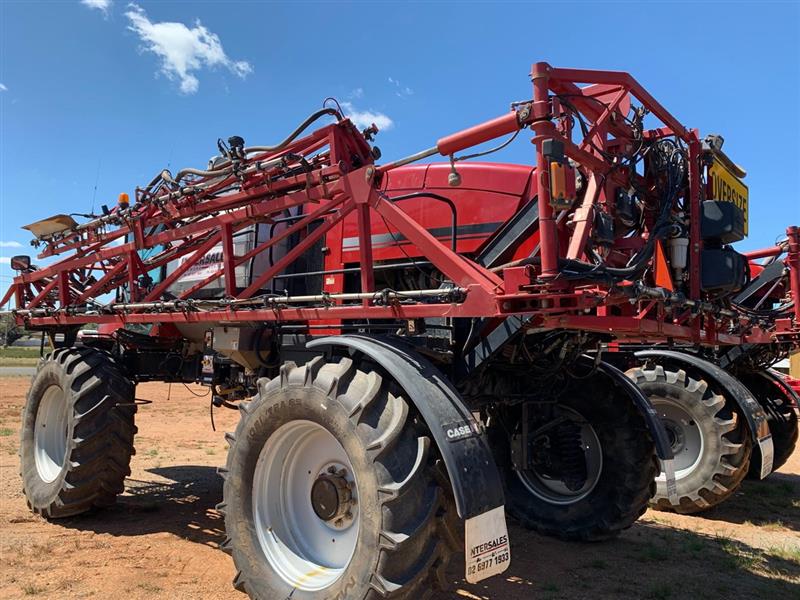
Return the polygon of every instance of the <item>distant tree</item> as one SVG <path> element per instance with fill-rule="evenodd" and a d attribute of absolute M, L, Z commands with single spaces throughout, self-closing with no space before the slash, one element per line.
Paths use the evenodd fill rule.
<path fill-rule="evenodd" d="M 0 316 L 0 345 L 4 346 L 8 346 L 12 344 L 27 333 L 23 327 L 18 326 L 11 314 L 4 314 Z"/>

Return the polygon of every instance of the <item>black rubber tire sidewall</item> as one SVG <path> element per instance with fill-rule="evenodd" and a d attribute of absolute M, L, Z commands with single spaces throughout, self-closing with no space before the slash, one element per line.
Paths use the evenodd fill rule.
<path fill-rule="evenodd" d="M 225 523 L 233 523 L 234 531 L 228 531 L 228 535 L 238 541 L 234 549 L 237 566 L 251 585 L 247 589 L 258 590 L 259 598 L 269 600 L 291 596 L 292 600 L 319 599 L 319 593 L 295 589 L 279 577 L 271 568 L 257 538 L 254 523 L 252 496 L 255 467 L 264 444 L 282 425 L 294 420 L 308 420 L 323 426 L 342 444 L 354 469 L 358 488 L 360 529 L 354 553 L 350 563 L 341 577 L 325 590 L 326 598 L 358 598 L 365 594 L 377 561 L 381 521 L 377 490 L 378 483 L 372 470 L 373 466 L 357 434 L 356 428 L 342 407 L 319 390 L 307 387 L 276 390 L 255 404 L 254 411 L 237 431 L 233 453 L 228 462 L 231 466 L 226 477 L 226 503 L 229 514 Z"/>
<path fill-rule="evenodd" d="M 654 479 L 658 471 L 653 442 L 645 423 L 633 406 L 624 406 L 605 385 L 589 392 L 575 385 L 559 399 L 563 405 L 576 411 L 591 424 L 601 445 L 603 464 L 600 478 L 594 488 L 587 496 L 573 504 L 563 505 L 552 504 L 532 494 L 512 469 L 508 438 L 499 427 L 490 427 L 490 435 L 498 458 L 497 462 L 506 483 L 506 511 L 525 526 L 545 534 L 570 540 L 597 541 L 613 537 L 629 526 L 644 512 L 655 489 Z"/>
<path fill-rule="evenodd" d="M 714 384 L 683 369 L 672 369 L 659 364 L 652 368 L 641 367 L 629 370 L 628 374 L 651 400 L 658 411 L 658 398 L 666 399 L 678 405 L 693 421 L 703 438 L 702 449 L 691 471 L 685 474 L 680 471 L 676 472 L 677 504 L 674 497 L 668 497 L 665 480 L 657 482 L 657 491 L 651 503 L 652 508 L 684 514 L 692 514 L 704 511 L 723 502 L 736 491 L 746 474 L 750 463 L 752 444 L 746 420 L 741 414 L 735 401 L 729 399 Z"/>
<path fill-rule="evenodd" d="M 788 392 L 767 376 L 760 373 L 738 373 L 737 377 L 754 396 L 764 410 L 767 416 L 767 421 L 772 437 L 774 451 L 773 460 L 773 472 L 785 464 L 794 452 L 798 441 L 798 418 L 794 403 L 795 399 L 789 396 Z M 760 479 L 761 455 L 760 447 L 754 444 L 750 467 L 747 478 L 756 480 Z"/>
<path fill-rule="evenodd" d="M 57 349 L 42 360 L 32 382 L 22 414 L 22 425 L 20 439 L 20 471 L 24 492 L 30 507 L 34 512 L 51 519 L 69 517 L 113 504 L 118 494 L 123 492 L 125 477 L 130 474 L 130 459 L 135 452 L 133 443 L 136 432 L 134 417 L 136 412 L 134 384 L 126 377 L 109 353 L 91 348 L 65 348 Z M 42 479 L 36 466 L 34 437 L 37 413 L 45 392 L 51 385 L 60 388 L 65 406 L 66 434 L 64 463 L 52 483 Z"/>
<path fill-rule="evenodd" d="M 694 427 L 698 428 L 702 441 L 702 452 L 694 463 L 694 469 L 687 475 L 676 480 L 678 498 L 687 495 L 705 487 L 718 475 L 718 463 L 725 455 L 722 445 L 724 437 L 718 431 L 713 418 L 707 413 L 702 405 L 702 395 L 698 396 L 684 387 L 660 381 L 652 384 L 640 385 L 645 393 L 649 396 L 654 393 L 661 394 L 668 397 L 670 401 L 677 403 L 686 414 L 690 417 Z M 657 481 L 656 498 L 667 498 L 666 481 Z M 658 399 L 650 398 L 654 407 L 658 412 L 662 401 Z M 687 507 L 676 506 L 675 509 L 686 510 Z"/>
<path fill-rule="evenodd" d="M 50 506 L 56 501 L 62 489 L 68 471 L 66 465 L 70 453 L 74 427 L 72 416 L 74 412 L 74 401 L 70 389 L 70 378 L 57 362 L 47 362 L 34 377 L 23 412 L 20 449 L 21 473 L 24 480 L 29 502 L 36 508 Z M 66 437 L 67 443 L 65 462 L 56 478 L 51 482 L 46 482 L 40 477 L 35 460 L 34 434 L 36 427 L 37 412 L 44 394 L 52 385 L 60 388 L 68 404 L 67 431 Z"/>

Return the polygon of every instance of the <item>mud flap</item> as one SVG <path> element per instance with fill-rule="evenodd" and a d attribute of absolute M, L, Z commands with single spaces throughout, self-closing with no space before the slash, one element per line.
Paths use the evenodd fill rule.
<path fill-rule="evenodd" d="M 466 520 L 465 525 L 465 578 L 470 583 L 476 583 L 482 580 L 504 572 L 510 564 L 510 550 L 509 539 L 506 525 L 504 507 L 501 506 Z"/>
<path fill-rule="evenodd" d="M 704 359 L 693 355 L 670 350 L 645 350 L 634 353 L 638 359 L 653 359 L 656 363 L 686 370 L 690 374 L 704 379 L 722 395 L 735 401 L 745 418 L 754 443 L 761 449 L 760 478 L 764 479 L 772 472 L 774 452 L 772 437 L 770 432 L 766 414 L 759 403 L 742 383 L 720 367 Z"/>
<path fill-rule="evenodd" d="M 668 500 L 673 504 L 678 504 L 679 502 L 674 464 L 674 459 L 660 459 L 662 471 L 665 474 L 666 486 Z"/>
<path fill-rule="evenodd" d="M 771 433 L 765 437 L 758 439 L 758 443 L 761 453 L 762 460 L 761 461 L 760 478 L 763 479 L 767 477 L 772 471 L 774 456 L 774 446 Z"/>

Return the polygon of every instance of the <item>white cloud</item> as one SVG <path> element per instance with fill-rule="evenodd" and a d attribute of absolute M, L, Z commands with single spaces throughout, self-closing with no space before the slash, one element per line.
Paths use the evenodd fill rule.
<path fill-rule="evenodd" d="M 99 10 L 106 16 L 107 16 L 111 6 L 113 0 L 81 0 L 81 4 L 82 4 L 90 8 Z"/>
<path fill-rule="evenodd" d="M 349 97 L 354 99 L 358 99 L 363 98 L 364 94 L 364 92 L 363 88 L 359 87 L 352 90 Z"/>
<path fill-rule="evenodd" d="M 392 119 L 383 113 L 370 110 L 363 111 L 356 108 L 349 102 L 342 102 L 341 105 L 352 122 L 358 127 L 362 129 L 366 128 L 374 124 L 381 130 L 387 130 L 393 127 L 394 123 Z"/>
<path fill-rule="evenodd" d="M 197 92 L 200 82 L 194 73 L 205 67 L 214 67 L 223 66 L 240 78 L 244 78 L 254 70 L 248 61 L 233 61 L 225 53 L 219 37 L 205 27 L 197 20 L 193 29 L 179 22 L 161 22 L 155 23 L 149 20 L 144 10 L 132 2 L 125 14 L 130 22 L 128 29 L 136 33 L 144 44 L 144 50 L 154 53 L 161 59 L 160 72 L 170 79 L 180 81 L 180 91 L 188 95 Z"/>
<path fill-rule="evenodd" d="M 18 242 L 14 241 L 0 241 L 0 247 L 5 248 L 17 248 L 22 247 L 22 244 Z"/>
<path fill-rule="evenodd" d="M 1 83 L 0 84 L 0 92 L 4 92 L 8 90 L 7 86 Z"/>
<path fill-rule="evenodd" d="M 0 257 L 0 264 L 10 265 L 10 257 Z"/>
<path fill-rule="evenodd" d="M 387 81 L 395 87 L 395 95 L 400 98 L 404 98 L 414 94 L 414 90 L 407 86 L 402 85 L 400 81 L 389 76 Z"/>

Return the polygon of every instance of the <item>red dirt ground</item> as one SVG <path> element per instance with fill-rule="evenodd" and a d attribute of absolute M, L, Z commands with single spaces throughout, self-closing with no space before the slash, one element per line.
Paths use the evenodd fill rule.
<path fill-rule="evenodd" d="M 137 447 L 125 493 L 114 508 L 93 515 L 50 523 L 30 513 L 22 495 L 18 472 L 19 417 L 29 379 L 20 377 L 0 377 L 0 598 L 36 598 L 217 599 L 241 600 L 245 597 L 230 586 L 234 570 L 230 558 L 216 547 L 224 537 L 222 520 L 214 507 L 221 497 L 221 482 L 214 469 L 225 461 L 226 448 L 222 432 L 232 430 L 239 415 L 223 409 L 215 411 L 217 433 L 210 430 L 208 399 L 195 397 L 205 389 L 180 385 L 142 384 L 136 396 L 155 401 L 139 408 Z M 658 600 L 689 598 L 800 599 L 800 452 L 781 471 L 762 482 L 746 482 L 730 501 L 698 518 L 650 511 L 616 541 L 596 544 L 571 544 L 545 538 L 511 524 L 512 564 L 507 574 L 475 586 L 462 581 L 459 564 L 450 569 L 453 591 L 440 596 L 445 599 L 516 600 L 520 598 L 650 598 Z"/>

